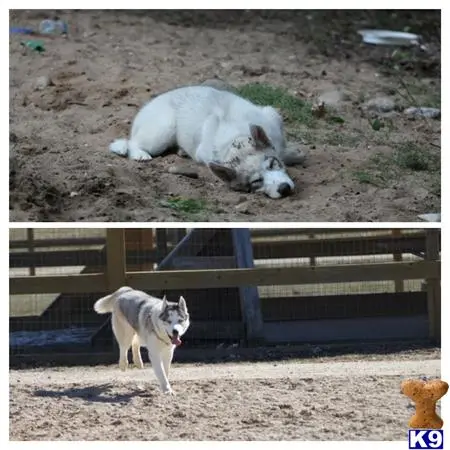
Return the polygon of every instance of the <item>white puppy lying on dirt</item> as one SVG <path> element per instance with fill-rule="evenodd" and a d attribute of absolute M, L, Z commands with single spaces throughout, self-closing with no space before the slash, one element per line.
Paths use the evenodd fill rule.
<path fill-rule="evenodd" d="M 177 146 L 189 155 L 194 160 L 208 165 L 212 172 L 229 185 L 231 189 L 248 192 L 262 192 L 272 198 L 285 197 L 293 192 L 294 184 L 287 172 L 285 165 L 302 163 L 305 158 L 304 153 L 287 148 L 284 136 L 282 116 L 271 106 L 258 106 L 233 93 L 206 86 L 190 86 L 176 89 L 157 96 L 144 106 L 135 117 L 129 139 L 119 139 L 110 144 L 110 150 L 115 153 L 136 160 L 148 160 L 163 153 L 170 148 Z"/>

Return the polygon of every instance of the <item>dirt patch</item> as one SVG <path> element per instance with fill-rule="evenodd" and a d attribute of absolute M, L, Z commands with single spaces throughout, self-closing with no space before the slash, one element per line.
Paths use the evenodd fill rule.
<path fill-rule="evenodd" d="M 440 12 L 392 12 L 335 11 L 261 12 L 63 11 L 58 14 L 70 24 L 70 38 L 42 38 L 47 50 L 40 54 L 20 45 L 25 36 L 10 35 L 10 122 L 14 169 L 10 181 L 10 221 L 178 221 L 415 221 L 418 214 L 440 210 L 440 120 L 408 119 L 401 110 L 409 106 L 440 106 Z M 327 116 L 305 123 L 290 122 L 287 129 L 290 139 L 309 152 L 306 167 L 293 167 L 288 171 L 298 187 L 294 196 L 275 201 L 262 196 L 229 191 L 204 167 L 198 167 L 198 179 L 168 172 L 173 164 L 197 165 L 172 154 L 144 163 L 129 161 L 108 153 L 108 144 L 115 139 L 128 135 L 131 122 L 140 107 L 154 95 L 181 85 L 194 84 L 217 76 L 239 88 L 248 84 L 263 83 L 282 89 L 292 96 L 312 105 L 320 98 L 327 102 Z M 405 28 L 422 34 L 429 45 L 429 52 L 372 48 L 361 44 L 357 29 L 371 26 Z M 40 20 L 49 17 L 49 11 L 11 11 L 11 24 L 36 27 Z M 394 106 L 390 112 L 373 110 L 368 101 L 387 96 Z M 200 209 L 194 212 L 172 207 L 173 200 L 202 201 Z M 402 166 L 405 151 L 415 159 Z M 425 156 L 417 163 L 417 152 Z"/>
<path fill-rule="evenodd" d="M 290 362 L 286 363 L 258 363 L 191 365 L 174 365 L 171 377 L 176 396 L 166 397 L 157 390 L 155 379 L 149 368 L 140 371 L 135 369 L 122 373 L 114 366 L 41 369 L 21 371 L 10 371 L 10 440 L 19 440 L 406 440 L 407 420 L 414 410 L 408 399 L 400 393 L 399 386 L 404 377 L 440 377 L 440 360 L 411 360 L 407 361 L 364 361 L 317 363 Z"/>

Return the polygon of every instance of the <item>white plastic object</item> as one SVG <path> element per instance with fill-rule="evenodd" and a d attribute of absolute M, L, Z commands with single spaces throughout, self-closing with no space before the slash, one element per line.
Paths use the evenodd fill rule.
<path fill-rule="evenodd" d="M 365 29 L 357 31 L 362 37 L 362 38 L 365 43 L 380 45 L 407 46 L 414 46 L 418 45 L 422 36 L 411 33 L 387 30 Z"/>
<path fill-rule="evenodd" d="M 441 110 L 437 108 L 425 107 L 411 107 L 404 110 L 405 114 L 412 117 L 417 117 L 436 118 L 440 118 L 441 116 Z"/>
<path fill-rule="evenodd" d="M 428 213 L 426 214 L 422 214 L 418 216 L 421 220 L 429 222 L 441 222 L 441 213 Z"/>

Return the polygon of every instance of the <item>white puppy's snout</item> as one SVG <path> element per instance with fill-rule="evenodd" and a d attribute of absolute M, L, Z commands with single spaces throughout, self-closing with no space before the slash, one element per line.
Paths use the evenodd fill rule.
<path fill-rule="evenodd" d="M 287 196 L 293 193 L 294 187 L 294 183 L 286 172 L 282 170 L 277 171 L 273 171 L 267 172 L 264 176 L 264 192 L 270 197 L 274 199 Z"/>
<path fill-rule="evenodd" d="M 292 193 L 292 189 L 290 185 L 287 183 L 281 183 L 283 184 L 279 185 L 277 190 L 281 197 L 284 197 L 289 195 Z"/>

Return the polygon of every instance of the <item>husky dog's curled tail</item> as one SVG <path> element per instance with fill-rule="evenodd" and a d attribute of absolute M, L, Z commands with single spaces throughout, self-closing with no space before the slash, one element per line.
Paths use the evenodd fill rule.
<path fill-rule="evenodd" d="M 111 313 L 113 310 L 113 305 L 116 298 L 120 295 L 126 292 L 133 290 L 132 288 L 128 287 L 121 287 L 113 293 L 102 298 L 96 301 L 94 305 L 94 309 L 98 314 L 102 314 Z"/>

